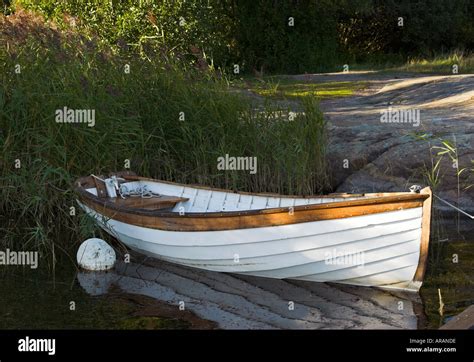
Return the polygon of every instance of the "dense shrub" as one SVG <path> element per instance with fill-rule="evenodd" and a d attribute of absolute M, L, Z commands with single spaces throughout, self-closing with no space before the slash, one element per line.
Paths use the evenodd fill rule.
<path fill-rule="evenodd" d="M 337 23 L 334 4 L 330 1 L 303 1 L 299 2 L 289 1 L 273 1 L 271 5 L 265 0 L 239 2 L 237 9 L 238 27 L 236 36 L 240 58 L 254 68 L 260 71 L 299 73 L 332 70 L 338 59 L 338 48 L 336 31 Z"/>
<path fill-rule="evenodd" d="M 474 0 L 459 0 L 455 1 L 441 0 L 371 0 L 369 4 L 365 1 L 361 2 L 350 12 L 340 11 L 338 32 L 341 44 L 353 61 L 370 61 L 376 59 L 390 59 L 398 56 L 401 61 L 408 58 L 419 57 L 431 57 L 440 53 L 445 53 L 459 49 L 473 50 L 474 40 Z M 399 26 L 399 18 L 403 19 L 403 26 Z"/>

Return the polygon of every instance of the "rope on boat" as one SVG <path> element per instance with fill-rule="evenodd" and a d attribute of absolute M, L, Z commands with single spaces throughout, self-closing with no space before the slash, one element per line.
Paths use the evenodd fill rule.
<path fill-rule="evenodd" d="M 121 198 L 125 199 L 126 197 L 130 197 L 139 196 L 142 198 L 151 198 L 159 195 L 154 193 L 146 187 L 148 186 L 146 185 L 140 186 L 130 191 L 126 185 L 121 185 L 119 189 L 119 193 L 121 197 Z"/>
<path fill-rule="evenodd" d="M 472 219 L 474 219 L 474 216 L 469 214 L 466 212 L 453 205 L 447 201 L 441 198 L 435 194 L 433 192 L 433 196 L 435 197 L 452 208 L 458 211 Z"/>
<path fill-rule="evenodd" d="M 463 214 L 467 216 L 471 219 L 474 219 L 474 216 L 469 214 L 463 210 L 457 207 L 445 200 L 441 198 L 437 195 L 434 193 L 432 193 L 432 195 L 442 202 L 446 204 L 452 208 Z M 409 188 L 410 190 L 410 192 L 417 193 L 422 189 L 422 187 L 418 185 L 413 185 Z"/>
<path fill-rule="evenodd" d="M 122 199 L 126 199 L 128 197 L 135 197 L 148 198 L 152 198 L 156 196 L 161 196 L 153 192 L 147 188 L 147 185 L 137 186 L 135 189 L 129 190 L 127 186 L 123 184 L 119 186 L 117 181 L 125 181 L 125 179 L 113 176 L 112 175 L 112 179 L 106 180 L 93 174 L 91 174 L 92 177 L 104 183 L 105 185 L 112 180 L 113 185 L 118 193 Z"/>

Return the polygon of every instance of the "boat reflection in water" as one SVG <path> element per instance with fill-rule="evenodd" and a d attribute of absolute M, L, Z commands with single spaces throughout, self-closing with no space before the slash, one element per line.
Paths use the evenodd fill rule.
<path fill-rule="evenodd" d="M 140 263 L 130 263 L 118 262 L 114 270 L 106 273 L 80 272 L 78 278 L 80 285 L 91 295 L 105 294 L 111 286 L 118 287 L 125 293 L 149 296 L 159 301 L 179 306 L 180 302 L 184 302 L 185 308 L 203 319 L 215 322 L 219 328 L 230 329 L 416 329 L 424 318 L 422 305 L 418 294 L 389 291 L 372 288 L 291 280 L 282 280 L 222 273 L 190 268 L 145 257 Z"/>

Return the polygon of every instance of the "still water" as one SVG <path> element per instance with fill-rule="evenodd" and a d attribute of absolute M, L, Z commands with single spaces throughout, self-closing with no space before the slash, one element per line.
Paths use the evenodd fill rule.
<path fill-rule="evenodd" d="M 187 268 L 134 254 L 130 263 L 119 262 L 112 271 L 97 273 L 77 270 L 71 261 L 53 274 L 22 268 L 3 270 L 0 276 L 0 328 L 91 328 L 108 329 L 213 328 L 250 329 L 411 329 L 438 328 L 452 316 L 474 303 L 474 242 L 448 242 L 432 242 L 429 267 L 423 288 L 419 294 L 382 291 L 377 289 L 334 284 L 279 280 L 219 273 Z M 453 263 L 453 255 L 457 255 L 458 263 Z"/>

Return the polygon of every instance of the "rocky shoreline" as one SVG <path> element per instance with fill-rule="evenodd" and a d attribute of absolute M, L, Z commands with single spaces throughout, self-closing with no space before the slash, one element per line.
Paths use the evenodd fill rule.
<path fill-rule="evenodd" d="M 463 168 L 473 168 L 474 152 L 474 75 L 431 75 L 411 73 L 371 72 L 351 72 L 346 73 L 311 74 L 284 76 L 291 80 L 308 83 L 349 82 L 364 82 L 368 85 L 361 91 L 350 97 L 324 99 L 319 103 L 328 123 L 329 144 L 327 153 L 334 192 L 350 192 L 407 191 L 412 184 L 428 185 L 427 176 L 437 162 L 439 149 L 432 149 L 433 146 L 442 146 L 442 140 L 449 141 L 457 150 L 458 163 L 457 168 L 448 154 L 444 155 L 439 167 L 439 181 L 435 189 L 436 195 L 474 215 L 474 187 L 466 188 L 474 182 L 474 173 L 468 170 L 464 171 L 458 179 L 456 172 Z M 387 112 L 411 112 L 419 115 L 419 121 L 383 121 Z M 277 100 L 280 105 L 295 112 L 302 111 L 298 100 Z M 458 214 L 451 207 L 437 201 L 434 207 L 440 210 L 449 218 Z M 263 101 L 262 97 L 246 92 L 257 102 Z M 472 224 L 472 220 L 463 216 L 462 223 Z"/>
<path fill-rule="evenodd" d="M 384 82 L 378 82 L 379 87 L 372 87 L 372 92 L 352 97 L 322 101 L 321 106 L 329 122 L 329 130 L 330 142 L 328 151 L 334 184 L 339 192 L 397 191 L 407 190 L 411 184 L 427 184 L 426 174 L 437 160 L 436 152 L 429 149 L 433 146 L 442 146 L 440 139 L 449 141 L 456 147 L 458 156 L 458 169 L 472 166 L 471 160 L 474 160 L 474 75 L 433 76 L 411 75 L 407 76 L 399 75 Z M 457 167 L 446 154 L 440 164 L 440 180 L 436 191 L 439 196 L 469 212 L 474 212 L 474 188 L 466 189 L 469 183 L 473 183 L 472 172 L 464 172 L 459 179 L 459 198 L 458 189 Z M 421 121 L 418 127 L 411 123 L 381 123 L 381 115 L 389 108 L 394 108 L 420 111 Z M 441 210 L 452 211 L 447 205 L 439 204 Z M 419 140 L 419 135 L 427 135 L 425 140 Z M 344 168 L 344 160 L 348 160 L 349 167 Z"/>

